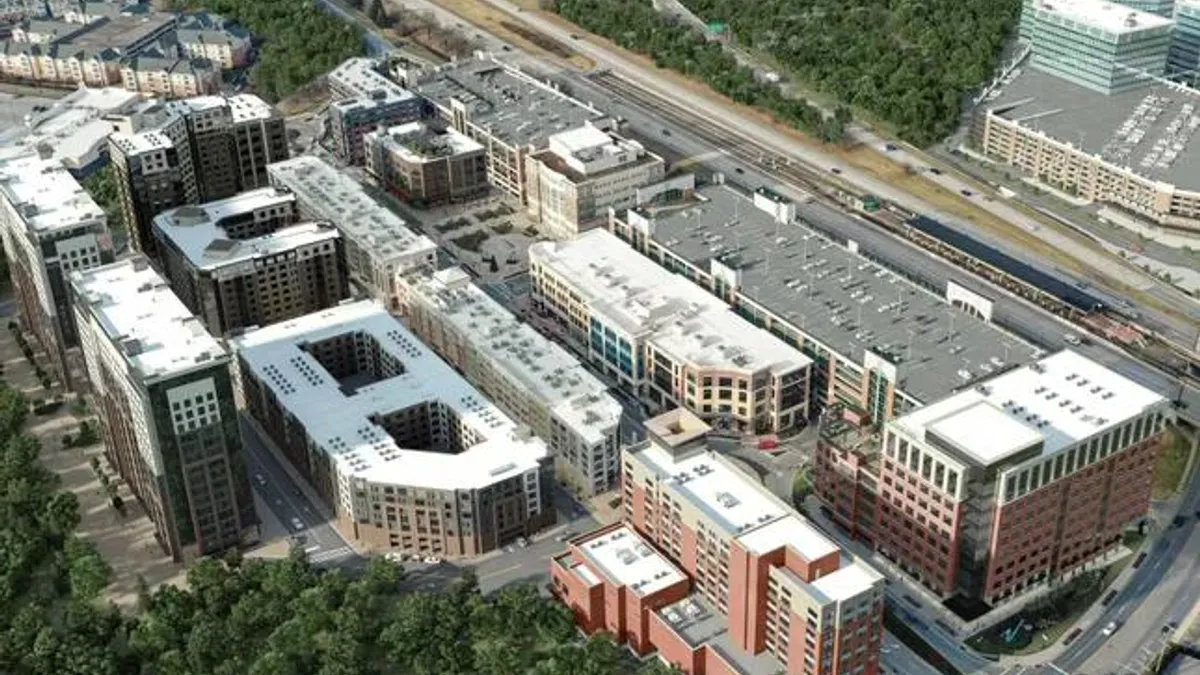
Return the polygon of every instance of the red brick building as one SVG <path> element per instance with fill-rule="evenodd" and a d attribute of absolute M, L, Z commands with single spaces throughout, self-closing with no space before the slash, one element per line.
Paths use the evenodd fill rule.
<path fill-rule="evenodd" d="M 879 670 L 884 592 L 882 576 L 844 553 L 803 518 L 706 445 L 707 425 L 689 412 L 677 410 L 648 422 L 651 439 L 623 452 L 623 504 L 626 521 L 573 540 L 567 552 L 552 560 L 553 592 L 574 609 L 578 623 L 587 633 L 605 629 L 640 655 L 656 651 L 663 660 L 692 675 L 776 673 L 780 671 L 808 675 L 875 675 Z"/>
<path fill-rule="evenodd" d="M 1074 352 L 1065 351 L 1001 375 L 895 419 L 880 431 L 857 429 L 836 418 L 824 420 L 816 461 L 814 487 L 836 522 L 869 543 L 943 598 L 958 593 L 992 603 L 1003 599 L 1035 582 L 1062 575 L 1118 545 L 1123 529 L 1141 519 L 1149 508 L 1155 455 L 1161 442 L 1168 403 L 1163 397 Z"/>

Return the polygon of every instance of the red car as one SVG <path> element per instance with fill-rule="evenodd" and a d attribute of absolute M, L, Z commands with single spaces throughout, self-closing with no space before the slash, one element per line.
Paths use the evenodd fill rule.
<path fill-rule="evenodd" d="M 757 445 L 759 450 L 764 451 L 768 451 L 776 449 L 778 444 L 777 440 L 773 438 L 760 438 Z"/>

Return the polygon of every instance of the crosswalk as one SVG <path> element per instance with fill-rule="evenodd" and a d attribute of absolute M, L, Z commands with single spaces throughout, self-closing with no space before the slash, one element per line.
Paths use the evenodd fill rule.
<path fill-rule="evenodd" d="M 316 552 L 309 552 L 306 548 L 306 553 L 309 553 L 308 558 L 309 562 L 313 564 L 318 564 L 331 562 L 352 556 L 354 552 L 349 546 L 343 546 L 338 548 Z"/>

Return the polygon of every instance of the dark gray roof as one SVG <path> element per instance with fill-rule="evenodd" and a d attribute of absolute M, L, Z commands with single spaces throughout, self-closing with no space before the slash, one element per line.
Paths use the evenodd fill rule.
<path fill-rule="evenodd" d="M 1125 166 L 1138 174 L 1190 190 L 1200 189 L 1200 142 L 1192 137 L 1200 124 L 1200 92 L 1180 86 L 1159 83 L 1145 88 L 1112 95 L 1105 95 L 1031 68 L 1027 68 L 985 106 L 1000 116 L 1102 157 L 1119 166 Z"/>
<path fill-rule="evenodd" d="M 708 273 L 713 257 L 741 271 L 743 294 L 854 363 L 862 364 L 866 349 L 883 356 L 897 367 L 898 388 L 917 401 L 927 403 L 946 395 L 972 381 L 1009 365 L 1031 361 L 1036 348 L 998 328 L 951 306 L 943 299 L 859 255 L 843 248 L 798 222 L 780 224 L 741 193 L 726 185 L 712 185 L 697 189 L 697 199 L 655 210 L 654 241 Z M 797 205 L 797 216 L 803 219 L 805 205 Z"/>

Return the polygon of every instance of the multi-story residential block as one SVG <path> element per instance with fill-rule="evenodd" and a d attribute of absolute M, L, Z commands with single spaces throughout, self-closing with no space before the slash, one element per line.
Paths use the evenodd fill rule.
<path fill-rule="evenodd" d="M 468 200 L 487 192 L 488 188 L 485 153 L 482 145 L 453 130 L 420 122 L 406 124 L 370 132 L 363 137 L 366 169 L 390 191 L 405 201 L 421 206 Z"/>
<path fill-rule="evenodd" d="M 1200 79 L 1200 0 L 1177 0 L 1174 11 L 1175 29 L 1168 61 L 1168 70 L 1172 77 L 1193 85 Z"/>
<path fill-rule="evenodd" d="M 556 515 L 551 499 L 552 462 L 545 445 L 490 403 L 374 301 L 360 301 L 252 331 L 232 341 L 238 355 L 241 384 L 247 409 L 334 510 L 340 532 L 372 548 L 426 555 L 475 555 L 496 549 L 553 523 Z"/>
<path fill-rule="evenodd" d="M 71 87 L 85 86 L 92 87 L 104 87 L 122 84 L 121 75 L 121 54 L 110 48 L 96 50 L 64 44 L 24 43 L 9 41 L 0 44 L 0 76 L 9 80 L 40 85 Z"/>
<path fill-rule="evenodd" d="M 348 273 L 352 279 L 386 303 L 390 310 L 398 310 L 401 306 L 400 290 L 397 281 L 398 276 L 418 270 L 433 271 L 436 267 L 437 245 L 425 235 L 414 233 L 395 212 L 369 195 L 357 181 L 315 156 L 303 156 L 271 165 L 268 169 L 271 185 L 291 191 L 295 195 L 301 218 L 333 222 L 342 235 Z"/>
<path fill-rule="evenodd" d="M 146 53 L 123 61 L 121 67 L 121 84 L 127 90 L 144 94 L 169 98 L 183 98 L 219 94 L 221 85 L 221 71 L 211 60 L 200 58 L 181 58 L 153 53 Z"/>
<path fill-rule="evenodd" d="M 659 204 L 610 218 L 610 231 L 669 272 L 674 283 L 688 278 L 705 291 L 723 300 L 744 318 L 812 358 L 812 402 L 814 411 L 836 401 L 879 423 L 923 403 L 933 401 L 1007 365 L 1031 361 L 1036 348 L 990 323 L 991 303 L 985 296 L 948 283 L 945 300 L 808 228 L 802 219 L 810 213 L 815 220 L 825 217 L 819 205 L 794 203 L 764 188 L 755 191 L 751 199 L 730 186 L 717 184 L 686 192 L 677 201 L 660 194 Z"/>
<path fill-rule="evenodd" d="M 378 128 L 385 128 L 408 123 L 424 117 L 425 104 L 416 94 L 403 88 L 378 71 L 376 61 L 362 57 L 349 59 L 329 74 L 327 79 L 334 101 L 330 103 L 327 113 L 335 151 L 338 156 L 352 164 L 361 165 L 365 160 L 363 136 Z"/>
<path fill-rule="evenodd" d="M 685 407 L 704 418 L 751 433 L 771 433 L 805 425 L 809 412 L 811 358 L 733 312 L 721 299 L 646 259 L 606 230 L 592 230 L 569 242 L 539 242 L 529 248 L 534 307 L 558 322 L 574 337 L 591 361 L 656 410 Z"/>
<path fill-rule="evenodd" d="M 1148 228 L 1170 228 L 1191 236 L 1200 233 L 1200 157 L 1192 137 L 1192 125 L 1200 100 L 1200 91 L 1174 84 L 1158 81 L 1120 93 L 1106 95 L 1043 72 L 1027 69 L 990 101 L 977 108 L 969 139 L 973 146 L 992 160 L 1017 167 L 1030 177 L 1073 196 L 1111 206 L 1120 217 L 1108 218 L 1117 225 L 1134 216 Z"/>
<path fill-rule="evenodd" d="M 563 348 L 544 337 L 471 282 L 466 272 L 459 268 L 447 268 L 430 275 L 422 272 L 403 279 L 406 323 L 415 334 L 466 377 L 468 381 L 520 423 L 526 424 L 551 447 L 559 477 L 587 496 L 615 488 L 619 478 L 619 426 L 622 410 L 620 404 L 607 393 L 607 387 Z"/>
<path fill-rule="evenodd" d="M 218 68 L 226 70 L 245 67 L 248 63 L 252 45 L 251 36 L 244 28 L 217 15 L 201 12 L 193 14 L 181 16 L 175 38 L 180 57 L 191 59 L 202 59 L 216 63 Z"/>
<path fill-rule="evenodd" d="M 579 128 L 551 135 L 546 149 L 527 155 L 525 175 L 528 214 L 541 226 L 539 230 L 551 238 L 568 239 L 606 220 L 610 208 L 620 212 L 634 206 L 637 188 L 659 181 L 665 174 L 665 163 L 661 157 L 649 152 L 639 143 L 601 130 L 589 123 Z"/>
<path fill-rule="evenodd" d="M 155 216 L 169 208 L 226 198 L 243 191 L 268 185 L 267 164 L 288 158 L 288 146 L 283 118 L 270 106 L 254 95 L 207 96 L 150 104 L 138 114 L 128 118 L 110 138 L 110 154 L 115 170 L 125 218 L 134 236 L 132 241 L 136 249 L 151 255 L 154 251 L 152 223 Z"/>
<path fill-rule="evenodd" d="M 708 448 L 704 438 L 710 427 L 686 411 L 678 410 L 647 422 L 648 441 L 623 451 L 623 509 L 625 522 L 571 540 L 567 552 L 551 560 L 552 591 L 573 609 L 578 624 L 587 632 L 605 629 L 639 655 L 657 650 L 659 658 L 687 674 L 784 672 L 799 675 L 874 675 L 881 672 L 879 660 L 883 634 L 884 579 L 876 571 L 845 553 L 803 518 L 719 454 Z"/>
<path fill-rule="evenodd" d="M 394 75 L 411 90 L 417 92 L 435 108 L 438 115 L 453 128 L 482 144 L 486 150 L 488 178 L 494 186 L 525 203 L 527 186 L 525 157 L 528 153 L 546 147 L 550 135 L 579 127 L 589 121 L 602 129 L 611 126 L 611 121 L 598 109 L 568 96 L 553 85 L 539 80 L 510 65 L 489 57 L 462 60 L 435 68 L 397 68 Z"/>
<path fill-rule="evenodd" d="M 229 354 L 183 306 L 145 259 L 140 256 L 96 269 L 73 273 L 70 282 L 76 299 L 74 311 L 108 458 L 145 508 L 161 546 L 177 561 L 187 561 L 254 542 L 258 538 L 257 522 L 241 446 L 237 411 L 231 380 Z"/>
<path fill-rule="evenodd" d="M 55 159 L 34 154 L 0 161 L 0 233 L 23 329 L 31 333 L 51 358 L 53 368 L 70 384 L 72 369 L 66 351 L 78 342 L 66 277 L 71 271 L 88 269 L 113 261 L 113 248 L 104 212 L 82 188 L 72 175 Z"/>
<path fill-rule="evenodd" d="M 269 187 L 196 206 L 183 206 L 160 214 L 154 221 L 156 246 L 164 273 L 180 299 L 217 337 L 246 327 L 262 326 L 311 313 L 337 304 L 349 295 L 339 232 L 330 224 L 322 222 L 295 223 L 295 195 Z"/>
<path fill-rule="evenodd" d="M 1024 0 L 1019 29 L 1020 38 L 1028 43 L 1032 51 L 1031 64 L 1033 68 L 1105 95 L 1146 87 L 1155 78 L 1164 76 L 1172 32 L 1171 19 L 1104 0 Z"/>
<path fill-rule="evenodd" d="M 1149 508 L 1155 457 L 1162 440 L 1167 400 L 1073 351 L 1064 351 L 995 377 L 890 421 L 874 441 L 866 439 L 866 432 L 835 419 L 823 427 L 816 460 L 815 489 L 840 524 L 868 542 L 942 597 L 960 594 L 993 604 L 1037 582 L 1058 578 L 1121 544 L 1122 530 L 1142 518 Z"/>
<path fill-rule="evenodd" d="M 1177 0 L 1117 0 L 1120 4 L 1140 11 L 1158 15 L 1167 18 L 1171 18 L 1177 6 Z M 1178 0 L 1182 2 L 1187 0 Z"/>

